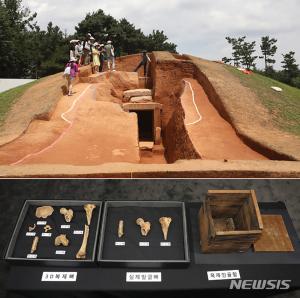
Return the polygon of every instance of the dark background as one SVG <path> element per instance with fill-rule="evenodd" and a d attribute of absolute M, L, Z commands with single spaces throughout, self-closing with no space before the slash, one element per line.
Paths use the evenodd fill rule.
<path fill-rule="evenodd" d="M 191 201 L 199 201 L 204 199 L 207 190 L 212 189 L 255 189 L 257 196 L 259 202 L 269 202 L 284 201 L 298 234 L 300 237 L 300 180 L 225 180 L 221 179 L 219 180 L 0 180 L 0 253 L 2 258 L 10 238 L 21 207 L 25 199 L 52 200 L 152 200 L 168 200 Z M 4 287 L 5 274 L 8 267 L 1 261 L 0 278 L 0 297 L 5 296 Z M 300 291 L 276 295 L 276 297 L 300 297 Z M 193 293 L 189 296 L 199 296 L 199 294 Z"/>

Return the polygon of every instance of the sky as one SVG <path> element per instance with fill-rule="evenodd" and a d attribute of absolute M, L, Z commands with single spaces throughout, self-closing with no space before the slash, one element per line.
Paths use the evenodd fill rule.
<path fill-rule="evenodd" d="M 69 0 L 23 0 L 23 5 L 29 7 L 31 11 L 38 13 L 37 19 L 38 23 L 42 28 L 46 28 L 47 23 L 51 21 L 70 34 L 74 33 L 76 25 L 85 18 L 86 14 L 100 9 L 118 19 L 125 18 L 148 35 L 153 29 L 163 30 L 168 37 L 170 41 L 178 45 L 177 52 L 185 53 L 212 60 L 219 60 L 225 56 L 230 57 L 231 49 L 226 40 L 225 36 L 236 37 L 246 35 L 249 41 L 256 41 L 259 56 L 259 43 L 262 36 L 268 35 L 277 39 L 278 52 L 275 58 L 277 62 L 275 66 L 278 69 L 282 60 L 281 54 L 286 53 L 291 50 L 295 51 L 298 64 L 300 64 L 300 0 L 171 0 L 79 0 L 75 1 Z M 257 67 L 263 67 L 261 61 Z"/>

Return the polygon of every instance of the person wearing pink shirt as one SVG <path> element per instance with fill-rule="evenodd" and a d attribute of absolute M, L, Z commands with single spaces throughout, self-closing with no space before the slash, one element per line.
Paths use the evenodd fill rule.
<path fill-rule="evenodd" d="M 79 71 L 79 70 L 76 58 L 74 57 L 72 58 L 71 58 L 69 62 L 66 66 L 64 74 L 65 78 L 66 77 L 68 85 L 67 84 L 68 92 L 68 96 L 72 96 L 73 81 L 75 80 L 76 76 Z"/>

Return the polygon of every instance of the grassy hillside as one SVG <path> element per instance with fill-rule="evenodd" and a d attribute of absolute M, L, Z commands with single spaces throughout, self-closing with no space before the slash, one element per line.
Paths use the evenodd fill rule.
<path fill-rule="evenodd" d="M 229 71 L 240 79 L 242 85 L 249 88 L 255 92 L 265 107 L 266 105 L 273 117 L 275 125 L 282 129 L 295 135 L 300 136 L 300 89 L 295 88 L 269 78 L 259 74 L 254 73 L 250 75 L 245 74 L 235 68 L 231 66 L 225 66 Z M 271 89 L 272 86 L 276 86 L 282 88 L 284 92 L 277 92 Z"/>
<path fill-rule="evenodd" d="M 37 82 L 38 81 L 35 81 L 30 83 L 14 88 L 4 92 L 0 93 L 0 126 L 2 125 L 8 112 L 14 103 L 23 95 L 25 91 Z"/>

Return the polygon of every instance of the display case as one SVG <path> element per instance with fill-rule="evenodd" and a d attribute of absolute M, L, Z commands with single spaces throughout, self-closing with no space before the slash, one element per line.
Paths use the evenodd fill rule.
<path fill-rule="evenodd" d="M 100 219 L 102 202 L 88 201 L 50 200 L 27 200 L 24 204 L 15 227 L 12 237 L 7 250 L 5 258 L 8 261 L 23 264 L 30 264 L 66 266 L 82 266 L 95 264 L 96 251 L 97 241 L 100 230 Z"/>
<path fill-rule="evenodd" d="M 153 201 L 138 201 L 134 202 L 130 201 L 125 202 L 114 201 L 110 201 L 105 203 L 103 215 L 98 259 L 101 265 L 106 266 L 145 267 L 176 267 L 187 266 L 190 262 L 187 231 L 185 204 L 181 202 Z"/>

